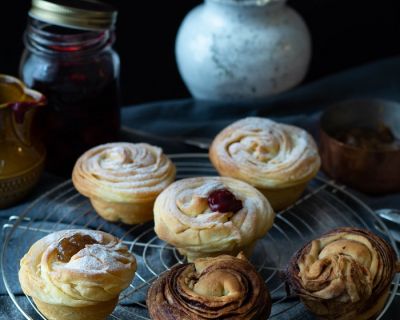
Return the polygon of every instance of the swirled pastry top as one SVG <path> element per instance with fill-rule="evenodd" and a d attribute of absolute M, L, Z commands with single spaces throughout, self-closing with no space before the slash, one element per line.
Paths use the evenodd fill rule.
<path fill-rule="evenodd" d="M 161 276 L 149 289 L 147 301 L 151 317 L 155 320 L 184 319 L 190 320 L 217 319 L 247 320 L 266 319 L 271 311 L 271 302 L 269 294 L 263 280 L 252 265 L 241 255 L 235 257 L 224 255 L 216 258 L 197 259 L 194 263 L 176 266 Z"/>
<path fill-rule="evenodd" d="M 75 187 L 83 194 L 88 197 L 95 196 L 109 201 L 124 202 L 129 202 L 133 201 L 137 202 L 154 200 L 159 193 L 175 180 L 175 167 L 171 161 L 163 154 L 162 149 L 148 144 L 142 143 L 135 144 L 129 143 L 111 143 L 98 146 L 87 151 L 79 158 L 74 168 L 72 177 Z"/>
<path fill-rule="evenodd" d="M 268 119 L 254 117 L 250 117 L 235 122 L 220 132 L 213 141 L 210 150 L 210 158 L 217 169 L 222 175 L 234 177 L 248 182 L 257 187 L 285 187 L 304 182 L 315 176 L 320 167 L 320 159 L 316 145 L 312 137 L 303 129 L 293 126 L 274 122 Z"/>
<path fill-rule="evenodd" d="M 396 258 L 394 250 L 383 240 L 369 231 L 355 228 L 339 228 L 308 244 L 297 252 L 289 265 L 288 274 L 292 287 L 299 295 L 312 300 L 324 301 L 324 308 L 328 310 L 332 319 L 340 318 L 343 314 L 348 314 L 347 319 L 352 319 L 352 313 L 360 313 L 373 306 L 379 297 L 386 292 L 396 271 Z"/>
<path fill-rule="evenodd" d="M 216 246 L 222 251 L 233 247 L 237 244 L 248 245 L 256 239 L 263 237 L 272 226 L 275 215 L 268 201 L 257 189 L 246 183 L 232 178 L 216 177 L 200 177 L 180 180 L 176 181 L 160 194 L 156 200 L 154 208 L 155 224 L 155 230 L 160 238 L 176 246 L 203 248 L 207 250 Z M 218 190 L 226 190 L 233 194 L 235 198 L 241 202 L 242 206 L 237 212 L 226 212 L 212 211 L 208 203 L 210 194 Z"/>
<path fill-rule="evenodd" d="M 22 259 L 20 263 L 19 279 L 24 293 L 48 304 L 65 305 L 72 307 L 79 307 L 88 306 L 113 299 L 118 296 L 120 292 L 129 286 L 136 270 L 136 261 L 133 255 L 128 251 L 127 247 L 121 244 L 114 236 L 100 231 L 80 230 L 70 230 L 53 233 L 36 242 Z"/>

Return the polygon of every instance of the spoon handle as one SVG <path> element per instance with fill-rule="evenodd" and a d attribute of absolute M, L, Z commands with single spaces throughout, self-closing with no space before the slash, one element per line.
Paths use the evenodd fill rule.
<path fill-rule="evenodd" d="M 380 210 L 376 210 L 376 212 L 382 219 L 393 222 L 400 225 L 400 210 L 396 209 L 378 209 Z"/>

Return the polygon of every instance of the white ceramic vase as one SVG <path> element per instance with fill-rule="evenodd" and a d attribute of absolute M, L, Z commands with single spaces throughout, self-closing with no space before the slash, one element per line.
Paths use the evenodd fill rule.
<path fill-rule="evenodd" d="M 302 18 L 292 9 L 286 5 L 285 0 L 205 0 L 205 2 L 192 10 L 185 18 L 178 32 L 175 49 L 177 62 L 180 73 L 186 85 L 194 97 L 201 100 L 234 101 L 259 99 L 288 90 L 298 84 L 304 77 L 307 71 L 311 55 L 311 44 L 309 32 Z"/>

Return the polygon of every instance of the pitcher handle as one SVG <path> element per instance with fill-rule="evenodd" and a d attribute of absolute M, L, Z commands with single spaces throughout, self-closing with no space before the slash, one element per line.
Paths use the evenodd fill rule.
<path fill-rule="evenodd" d="M 11 107 L 12 111 L 12 122 L 14 131 L 16 135 L 20 142 L 27 146 L 32 146 L 32 128 L 34 121 L 35 116 L 38 107 L 45 105 L 46 101 L 45 97 L 43 95 L 36 91 L 24 88 L 24 95 L 20 102 L 13 103 Z"/>

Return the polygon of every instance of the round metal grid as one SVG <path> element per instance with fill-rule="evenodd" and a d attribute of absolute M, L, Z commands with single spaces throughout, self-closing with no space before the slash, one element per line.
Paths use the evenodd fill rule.
<path fill-rule="evenodd" d="M 31 300 L 22 294 L 18 281 L 19 261 L 33 243 L 47 234 L 58 230 L 78 228 L 86 228 L 105 231 L 117 236 L 127 245 L 137 258 L 138 266 L 134 281 L 120 296 L 120 302 L 109 319 L 149 319 L 145 303 L 147 289 L 153 280 L 176 264 L 186 262 L 176 249 L 156 237 L 152 222 L 133 226 L 107 222 L 97 215 L 86 198 L 77 193 L 69 180 L 43 195 L 35 201 L 19 216 L 10 217 L 9 222 L 3 226 L 4 236 L 0 265 L 5 286 L 11 298 L 26 319 L 44 319 Z M 370 229 L 389 240 L 397 252 L 397 248 L 385 225 L 371 209 L 342 187 L 321 178 L 316 178 L 310 184 L 304 196 L 292 206 L 277 214 L 274 225 L 268 234 L 258 242 L 251 260 L 263 277 L 271 293 L 273 304 L 270 319 L 312 319 L 311 315 L 306 311 L 298 299 L 287 295 L 284 282 L 283 271 L 292 254 L 306 242 L 336 227 L 349 226 L 356 226 Z M 170 156 L 177 166 L 177 179 L 182 178 L 217 174 L 208 159 L 207 154 L 177 154 Z M 385 307 L 378 319 L 381 319 L 396 295 L 399 280 L 397 276 L 393 282 L 391 294 Z"/>

